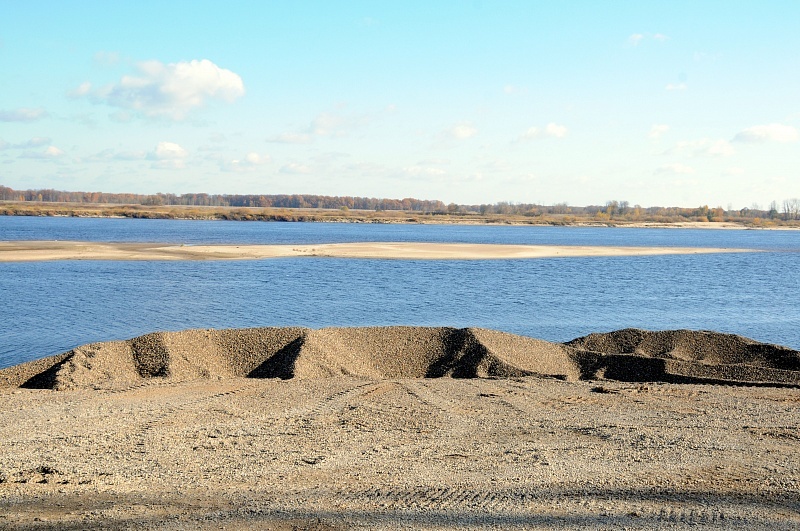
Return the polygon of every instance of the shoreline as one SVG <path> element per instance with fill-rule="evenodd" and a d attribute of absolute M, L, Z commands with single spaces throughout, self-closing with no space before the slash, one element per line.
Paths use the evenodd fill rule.
<path fill-rule="evenodd" d="M 39 204 L 30 204 L 0 201 L 0 218 L 5 216 L 24 217 L 66 217 L 112 219 L 161 219 L 191 221 L 247 221 L 280 222 L 437 225 L 496 226 L 630 228 L 734 230 L 800 230 L 800 222 L 768 219 L 698 221 L 680 217 L 675 219 L 646 218 L 628 219 L 598 219 L 592 216 L 565 214 L 531 216 L 522 214 L 445 213 L 441 212 L 352 210 L 307 208 L 180 206 L 123 205 L 86 203 L 76 204 L 45 203 Z"/>
<path fill-rule="evenodd" d="M 675 247 L 572 246 L 402 242 L 368 242 L 296 245 L 189 245 L 162 243 L 121 243 L 66 241 L 0 241 L 0 262 L 21 262 L 67 260 L 130 260 L 134 261 L 177 260 L 252 260 L 278 258 L 309 257 L 377 259 L 463 260 L 560 258 L 565 257 L 606 257 L 759 252 L 750 249 Z"/>

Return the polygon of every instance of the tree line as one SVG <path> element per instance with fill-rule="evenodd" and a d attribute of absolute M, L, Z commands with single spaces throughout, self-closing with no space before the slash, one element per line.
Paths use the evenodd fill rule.
<path fill-rule="evenodd" d="M 756 220 L 800 220 L 800 199 L 786 199 L 779 205 L 777 201 L 772 201 L 767 208 L 762 208 L 757 204 L 739 209 L 716 207 L 705 205 L 697 207 L 665 207 L 659 206 L 643 207 L 639 205 L 632 205 L 627 201 L 611 200 L 602 205 L 570 206 L 566 203 L 548 205 L 501 202 L 495 204 L 465 205 L 448 204 L 448 211 L 452 213 L 465 212 L 478 212 L 485 215 L 493 214 L 506 215 L 540 216 L 551 215 L 568 215 L 599 220 L 635 221 L 642 220 L 654 221 L 683 219 L 697 221 Z"/>
<path fill-rule="evenodd" d="M 782 220 L 787 221 L 800 220 L 800 198 L 772 201 L 766 209 L 756 204 L 740 209 L 703 206 L 692 208 L 631 205 L 628 201 L 620 200 L 607 201 L 604 205 L 571 206 L 566 203 L 547 205 L 528 203 L 500 202 L 492 204 L 469 205 L 447 204 L 437 200 L 422 200 L 411 198 L 397 199 L 301 194 L 279 194 L 275 195 L 257 194 L 216 194 L 196 193 L 174 194 L 167 193 L 145 194 L 91 192 L 73 192 L 50 189 L 16 190 L 0 185 L 0 200 L 5 201 L 160 206 L 248 207 L 297 209 L 301 208 L 386 211 L 400 211 L 455 215 L 465 214 L 496 215 L 513 215 L 531 217 L 563 217 L 588 218 L 598 221 L 673 221 Z"/>
<path fill-rule="evenodd" d="M 225 207 L 348 209 L 369 210 L 392 210 L 422 212 L 446 211 L 445 203 L 437 200 L 422 200 L 411 198 L 397 199 L 299 194 L 257 195 L 189 193 L 183 194 L 172 194 L 168 193 L 146 194 L 89 192 L 72 192 L 49 189 L 27 190 L 16 190 L 0 185 L 0 200 L 9 201 L 31 201 L 69 203 L 162 206 L 202 206 Z"/>

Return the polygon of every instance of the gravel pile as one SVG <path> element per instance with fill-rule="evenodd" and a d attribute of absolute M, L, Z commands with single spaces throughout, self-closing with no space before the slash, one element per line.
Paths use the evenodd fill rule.
<path fill-rule="evenodd" d="M 60 355 L 0 370 L 0 386 L 54 389 L 102 389 L 125 388 L 151 381 L 176 382 L 207 378 L 225 379 L 234 377 L 315 379 L 336 376 L 351 376 L 374 379 L 421 378 L 482 378 L 540 376 L 566 380 L 607 379 L 626 381 L 664 381 L 680 383 L 740 383 L 800 385 L 800 353 L 784 347 L 759 343 L 736 335 L 683 330 L 658 332 L 630 329 L 603 334 L 593 334 L 562 344 L 485 329 L 484 328 L 396 327 L 330 328 L 315 330 L 304 328 L 261 328 L 222 330 L 193 330 L 152 333 L 129 340 L 86 345 Z"/>
<path fill-rule="evenodd" d="M 680 383 L 755 383 L 800 385 L 800 352 L 782 346 L 762 343 L 741 336 L 710 331 L 677 330 L 667 331 L 649 331 L 638 329 L 624 329 L 607 333 L 596 333 L 572 340 L 564 345 L 576 350 L 576 357 L 583 368 L 582 377 L 594 376 L 630 381 L 668 381 Z"/>

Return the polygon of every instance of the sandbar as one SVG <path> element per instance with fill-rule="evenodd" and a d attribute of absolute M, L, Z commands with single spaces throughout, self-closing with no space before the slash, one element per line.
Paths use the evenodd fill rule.
<path fill-rule="evenodd" d="M 473 260 L 490 259 L 533 259 L 537 258 L 635 256 L 753 252 L 747 249 L 688 247 L 662 247 L 533 245 L 403 242 L 369 242 L 285 245 L 188 245 L 161 243 L 119 243 L 68 241 L 0 241 L 0 262 L 17 262 L 69 260 L 245 260 L 292 257 L 313 257 L 387 259 Z"/>

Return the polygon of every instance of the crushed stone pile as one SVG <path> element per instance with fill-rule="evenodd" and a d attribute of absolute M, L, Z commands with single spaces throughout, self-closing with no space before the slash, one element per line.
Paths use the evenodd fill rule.
<path fill-rule="evenodd" d="M 336 328 L 313 329 L 297 327 L 155 332 L 128 340 L 89 344 L 58 355 L 0 370 L 0 387 L 22 387 L 60 390 L 124 388 L 150 382 L 176 382 L 202 378 L 248 378 L 313 379 L 345 375 L 373 379 L 430 378 L 471 378 L 546 377 L 566 380 L 603 379 L 637 382 L 709 383 L 800 386 L 800 353 L 782 346 L 763 344 L 737 335 L 683 330 L 654 332 L 634 329 L 585 336 L 563 344 L 486 329 L 466 328 L 396 326 L 390 327 Z"/>
<path fill-rule="evenodd" d="M 800 352 L 782 346 L 762 343 L 741 336 L 710 331 L 677 330 L 665 331 L 650 331 L 630 328 L 606 333 L 595 333 L 564 343 L 568 347 L 574 349 L 584 371 L 581 376 L 629 381 L 663 381 L 677 383 L 736 383 L 778 385 L 800 385 Z"/>

